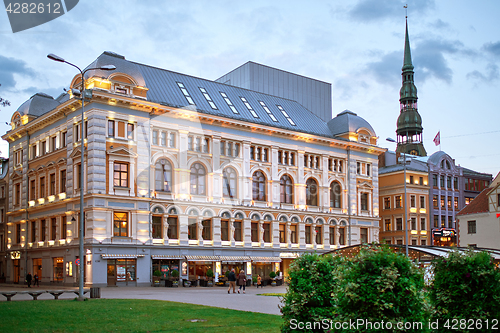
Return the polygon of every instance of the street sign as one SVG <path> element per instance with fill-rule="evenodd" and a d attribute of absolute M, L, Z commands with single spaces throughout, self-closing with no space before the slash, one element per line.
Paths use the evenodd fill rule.
<path fill-rule="evenodd" d="M 80 264 L 80 259 L 79 258 L 75 260 L 75 263 L 78 267 Z"/>

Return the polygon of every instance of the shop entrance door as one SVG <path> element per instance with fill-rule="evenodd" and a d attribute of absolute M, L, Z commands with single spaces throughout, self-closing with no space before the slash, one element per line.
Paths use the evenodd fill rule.
<path fill-rule="evenodd" d="M 117 278 L 116 273 L 116 267 L 113 261 L 113 264 L 109 264 L 108 262 L 107 269 L 107 285 L 110 286 L 116 286 L 116 282 Z"/>
<path fill-rule="evenodd" d="M 20 261 L 19 259 L 15 259 L 14 261 L 13 259 L 14 274 L 13 279 L 13 283 L 14 283 L 18 284 L 20 279 Z"/>

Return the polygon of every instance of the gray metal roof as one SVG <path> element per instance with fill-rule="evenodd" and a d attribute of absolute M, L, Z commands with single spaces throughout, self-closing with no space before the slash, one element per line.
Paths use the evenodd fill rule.
<path fill-rule="evenodd" d="M 35 93 L 31 98 L 26 101 L 19 107 L 17 111 L 22 115 L 29 115 L 38 117 L 49 111 L 53 109 L 61 103 L 53 99 L 53 97 L 43 93 Z"/>
<path fill-rule="evenodd" d="M 357 133 L 358 130 L 362 128 L 366 128 L 374 137 L 376 134 L 371 125 L 364 119 L 353 112 L 348 110 L 344 110 L 344 111 L 340 113 L 334 118 L 327 123 L 333 135 L 339 135 L 351 132 Z"/>
<path fill-rule="evenodd" d="M 136 63 L 149 89 L 148 94 L 148 100 L 153 102 L 160 103 L 176 107 L 190 107 L 188 102 L 176 82 L 181 82 L 185 87 L 194 101 L 198 112 L 226 117 L 300 132 L 329 137 L 333 137 L 326 123 L 307 109 L 295 101 L 216 82 L 183 74 Z M 206 90 L 218 109 L 213 109 L 200 91 L 200 87 Z M 220 93 L 225 93 L 239 112 L 238 114 L 234 114 Z M 246 99 L 258 116 L 258 119 L 252 115 L 242 101 L 241 96 Z M 273 121 L 258 101 L 263 101 L 278 121 Z M 296 125 L 292 126 L 276 105 L 281 105 Z"/>

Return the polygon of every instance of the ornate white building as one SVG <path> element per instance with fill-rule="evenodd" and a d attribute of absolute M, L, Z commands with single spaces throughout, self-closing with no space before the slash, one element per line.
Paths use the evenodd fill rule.
<path fill-rule="evenodd" d="M 378 147 L 376 134 L 368 122 L 347 110 L 326 123 L 296 101 L 132 62 L 117 54 L 105 52 L 89 66 L 115 65 L 113 73 L 96 70 L 87 72 L 85 85 L 93 94 L 85 106 L 84 203 L 85 283 L 92 286 L 121 285 L 150 285 L 153 271 L 161 270 L 165 277 L 178 270 L 182 279 L 196 280 L 204 277 L 208 269 L 220 274 L 233 267 L 244 269 L 248 275 L 267 275 L 271 271 L 280 270 L 286 274 L 290 260 L 304 252 L 324 252 L 344 245 L 378 241 L 378 155 L 385 150 Z M 12 129 L 2 136 L 10 144 L 8 228 L 7 246 L 10 256 L 7 281 L 17 281 L 28 272 L 40 275 L 42 283 L 75 284 L 78 277 L 75 261 L 78 256 L 79 197 L 81 102 L 68 93 L 55 98 L 36 93 L 12 115 Z M 82 83 L 78 74 L 69 85 L 80 90 Z"/>

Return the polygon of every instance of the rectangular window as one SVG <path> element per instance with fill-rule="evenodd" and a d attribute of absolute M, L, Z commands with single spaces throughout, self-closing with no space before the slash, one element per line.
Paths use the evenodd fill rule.
<path fill-rule="evenodd" d="M 339 245 L 345 245 L 345 228 L 341 227 L 343 228 L 339 228 Z"/>
<path fill-rule="evenodd" d="M 295 225 L 290 225 L 290 242 L 294 244 L 297 244 L 297 225 L 293 224 Z"/>
<path fill-rule="evenodd" d="M 161 143 L 159 143 L 163 146 L 166 146 L 167 144 L 167 133 L 165 132 L 161 132 Z"/>
<path fill-rule="evenodd" d="M 152 216 L 152 238 L 155 239 L 161 239 L 163 238 L 162 231 L 162 216 Z"/>
<path fill-rule="evenodd" d="M 114 212 L 113 215 L 113 236 L 116 237 L 127 237 L 128 235 L 128 213 L 126 212 Z"/>
<path fill-rule="evenodd" d="M 210 219 L 206 219 L 202 221 L 202 236 L 203 240 L 212 240 L 212 220 Z"/>
<path fill-rule="evenodd" d="M 255 111 L 244 97 L 240 97 L 242 101 L 254 118 L 259 118 L 259 117 Z"/>
<path fill-rule="evenodd" d="M 294 122 L 288 114 L 281 105 L 277 105 L 278 108 L 289 122 L 292 126 L 296 126 L 295 122 Z"/>
<path fill-rule="evenodd" d="M 175 216 L 169 216 L 167 219 L 168 226 L 167 233 L 167 237 L 170 239 L 178 239 L 178 218 Z"/>
<path fill-rule="evenodd" d="M 224 241 L 229 241 L 229 221 L 227 220 L 221 220 L 221 240 Z"/>
<path fill-rule="evenodd" d="M 51 151 L 55 151 L 57 148 L 56 146 L 57 138 L 58 137 L 55 136 L 51 137 Z"/>
<path fill-rule="evenodd" d="M 198 238 L 198 227 L 197 218 L 189 218 L 188 221 L 188 239 L 191 240 L 197 240 Z"/>
<path fill-rule="evenodd" d="M 40 240 L 44 242 L 46 239 L 46 220 L 44 219 L 42 220 L 41 221 L 41 227 Z"/>
<path fill-rule="evenodd" d="M 421 245 L 426 246 L 426 240 L 424 239 L 421 240 Z"/>
<path fill-rule="evenodd" d="M 387 210 L 391 208 L 390 201 L 391 201 L 389 197 L 388 198 L 384 198 L 384 209 L 386 209 Z"/>
<path fill-rule="evenodd" d="M 75 181 L 76 179 L 74 186 L 75 189 L 80 189 L 81 184 L 82 186 L 81 177 L 81 164 L 77 164 L 76 167 L 76 174 L 74 176 Z"/>
<path fill-rule="evenodd" d="M 458 197 L 454 197 L 454 209 L 457 210 L 459 209 L 458 202 Z"/>
<path fill-rule="evenodd" d="M 312 244 L 311 237 L 311 227 L 310 225 L 306 225 L 305 228 L 305 240 L 306 244 Z"/>
<path fill-rule="evenodd" d="M 35 200 L 36 198 L 36 184 L 35 180 L 31 180 L 30 183 L 30 200 Z"/>
<path fill-rule="evenodd" d="M 399 195 L 395 197 L 395 208 L 400 208 L 402 207 L 401 202 L 401 196 Z"/>
<path fill-rule="evenodd" d="M 217 108 L 217 107 L 208 93 L 205 88 L 199 87 L 200 90 L 205 98 L 209 104 L 211 108 L 216 110 Z"/>
<path fill-rule="evenodd" d="M 31 157 L 32 159 L 37 157 L 37 147 L 35 143 L 31 148 Z"/>
<path fill-rule="evenodd" d="M 425 198 L 424 196 L 420 196 L 420 208 L 425 209 Z"/>
<path fill-rule="evenodd" d="M 130 140 L 134 140 L 134 124 L 128 123 L 127 126 L 127 139 Z"/>
<path fill-rule="evenodd" d="M 177 84 L 179 87 L 181 91 L 185 97 L 187 101 L 190 105 L 194 105 L 195 104 L 192 98 L 189 93 L 185 87 L 183 83 L 179 82 L 177 82 Z"/>
<path fill-rule="evenodd" d="M 335 235 L 336 237 L 335 227 L 330 227 L 329 240 L 330 245 L 335 245 Z"/>
<path fill-rule="evenodd" d="M 55 174 L 50 174 L 50 188 L 49 195 L 55 195 L 56 193 L 56 180 Z"/>
<path fill-rule="evenodd" d="M 169 147 L 174 148 L 176 144 L 175 143 L 175 133 L 170 132 L 169 135 Z"/>
<path fill-rule="evenodd" d="M 414 176 L 412 175 L 410 175 L 410 184 L 413 185 L 414 183 Z"/>
<path fill-rule="evenodd" d="M 56 238 L 56 229 L 57 227 L 56 218 L 51 218 L 51 227 L 50 236 L 50 240 L 55 240 Z"/>
<path fill-rule="evenodd" d="M 447 178 L 447 188 L 450 189 L 452 188 L 452 179 L 449 175 Z"/>
<path fill-rule="evenodd" d="M 42 155 L 42 156 L 46 154 L 46 141 L 42 141 L 41 144 L 41 150 L 40 155 Z"/>
<path fill-rule="evenodd" d="M 366 228 L 360 228 L 360 240 L 362 244 L 364 244 L 368 243 L 368 229 Z"/>
<path fill-rule="evenodd" d="M 35 243 L 37 239 L 36 236 L 36 221 L 32 221 L 31 224 L 31 242 Z"/>
<path fill-rule="evenodd" d="M 423 178 L 424 177 L 419 177 L 419 185 L 424 185 Z"/>
<path fill-rule="evenodd" d="M 361 193 L 361 210 L 368 211 L 368 193 Z"/>
<path fill-rule="evenodd" d="M 65 131 L 61 133 L 60 147 L 63 148 L 66 146 L 67 138 L 67 132 Z"/>
<path fill-rule="evenodd" d="M 14 204 L 18 206 L 21 204 L 20 199 L 20 184 L 16 184 L 15 187 L 15 191 Z"/>
<path fill-rule="evenodd" d="M 286 225 L 281 223 L 279 225 L 279 242 L 282 243 L 286 243 Z"/>
<path fill-rule="evenodd" d="M 87 138 L 88 136 L 88 121 L 85 121 L 84 124 L 84 138 Z"/>
<path fill-rule="evenodd" d="M 441 208 L 445 208 L 445 198 L 446 197 L 442 196 L 440 197 L 441 207 Z"/>
<path fill-rule="evenodd" d="M 432 175 L 433 182 L 433 186 L 436 187 L 438 186 L 437 181 L 437 175 L 435 174 Z"/>
<path fill-rule="evenodd" d="M 115 121 L 113 120 L 108 120 L 108 137 L 115 137 Z"/>
<path fill-rule="evenodd" d="M 385 219 L 385 231 L 390 231 L 392 230 L 391 225 L 391 220 L 389 219 Z"/>
<path fill-rule="evenodd" d="M 237 114 L 239 113 L 238 111 L 233 104 L 226 94 L 224 92 L 220 92 L 221 95 L 224 99 L 227 104 L 230 108 L 233 113 Z"/>
<path fill-rule="evenodd" d="M 271 241 L 271 224 L 269 223 L 265 223 L 263 224 L 264 232 L 263 236 L 264 238 L 264 242 L 266 243 L 270 243 Z"/>
<path fill-rule="evenodd" d="M 253 242 L 257 242 L 259 241 L 258 232 L 258 222 L 251 222 L 251 241 Z"/>
<path fill-rule="evenodd" d="M 412 244 L 413 245 L 417 245 L 417 239 L 413 239 L 411 240 Z"/>
<path fill-rule="evenodd" d="M 441 218 L 441 228 L 445 228 L 446 226 L 446 216 L 442 215 Z"/>
<path fill-rule="evenodd" d="M 450 228 L 454 228 L 453 223 L 453 218 L 452 216 L 448 216 L 448 227 Z"/>
<path fill-rule="evenodd" d="M 274 122 L 278 122 L 277 118 L 274 115 L 266 105 L 263 101 L 259 101 L 260 106 L 261 105 L 264 110 Z"/>
<path fill-rule="evenodd" d="M 401 218 L 397 218 L 396 221 L 396 230 L 399 231 L 403 230 L 403 219 Z"/>
<path fill-rule="evenodd" d="M 458 188 L 458 178 L 456 177 L 454 177 L 453 183 L 453 187 L 456 191 Z"/>
<path fill-rule="evenodd" d="M 234 240 L 239 242 L 242 241 L 242 222 L 240 221 L 235 221 L 234 223 L 233 221 L 234 233 Z"/>
<path fill-rule="evenodd" d="M 40 180 L 40 198 L 44 198 L 46 196 L 45 187 L 45 177 L 41 177 Z"/>
<path fill-rule="evenodd" d="M 66 191 L 66 170 L 61 170 L 60 173 L 60 193 L 65 193 Z"/>
<path fill-rule="evenodd" d="M 444 176 L 440 176 L 440 188 L 444 188 L 445 186 L 445 178 Z"/>
<path fill-rule="evenodd" d="M 114 162 L 114 186 L 119 187 L 128 187 L 128 164 L 126 163 Z"/>
<path fill-rule="evenodd" d="M 412 208 L 416 208 L 416 196 L 412 195 L 410 197 L 410 207 Z"/>
<path fill-rule="evenodd" d="M 20 244 L 21 242 L 21 226 L 20 224 L 16 224 L 16 244 Z"/>
<path fill-rule="evenodd" d="M 323 239 L 322 226 L 316 226 L 315 229 L 315 238 L 316 244 L 323 244 Z"/>
<path fill-rule="evenodd" d="M 452 207 L 452 199 L 451 197 L 447 197 L 447 205 L 448 209 L 451 209 Z"/>
<path fill-rule="evenodd" d="M 416 218 L 414 217 L 412 217 L 411 220 L 411 230 L 417 230 L 416 222 Z"/>
<path fill-rule="evenodd" d="M 152 141 L 153 145 L 158 145 L 158 132 L 159 131 L 155 130 L 152 133 Z"/>
<path fill-rule="evenodd" d="M 421 218 L 421 223 L 420 230 L 426 230 L 426 220 L 425 218 Z"/>
<path fill-rule="evenodd" d="M 476 234 L 476 221 L 469 221 L 467 222 L 468 228 L 468 234 Z"/>
<path fill-rule="evenodd" d="M 65 215 L 61 217 L 61 239 L 66 239 L 67 237 L 67 218 Z"/>
<path fill-rule="evenodd" d="M 438 208 L 438 197 L 437 195 L 433 195 L 433 206 L 434 208 Z"/>
<path fill-rule="evenodd" d="M 434 228 L 439 228 L 439 217 L 438 215 L 434 215 Z"/>

